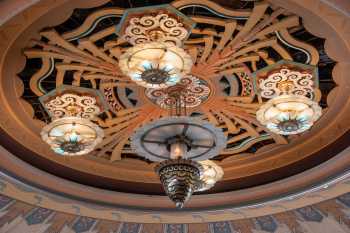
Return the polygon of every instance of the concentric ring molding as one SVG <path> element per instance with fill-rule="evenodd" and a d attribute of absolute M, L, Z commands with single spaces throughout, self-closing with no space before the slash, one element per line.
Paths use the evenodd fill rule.
<path fill-rule="evenodd" d="M 350 45 L 350 36 L 346 29 L 350 27 L 349 19 L 330 5 L 318 0 L 303 1 L 299 0 L 291 0 L 285 1 L 275 0 L 271 2 L 298 13 L 303 17 L 307 29 L 320 36 L 326 38 L 326 52 L 335 60 L 339 62 L 334 69 L 333 76 L 339 86 L 330 94 L 329 100 L 333 103 L 324 116 L 311 132 L 283 148 L 278 148 L 267 155 L 263 153 L 251 158 L 240 158 L 222 163 L 226 173 L 231 174 L 231 178 L 237 175 L 238 168 L 247 167 L 255 161 L 254 165 L 258 170 L 251 169 L 251 174 L 260 172 L 258 156 L 266 156 L 271 157 L 264 162 L 272 163 L 283 162 L 283 156 L 303 156 L 322 149 L 311 146 L 321 144 L 325 147 L 349 130 L 350 105 L 348 96 L 350 92 L 349 81 L 345 80 L 346 71 L 350 69 L 350 64 L 345 62 L 349 61 Z M 23 68 L 24 58 L 19 59 L 20 63 L 10 66 L 9 61 L 18 59 L 21 50 L 28 42 L 28 38 L 33 38 L 35 30 L 43 27 L 42 23 L 55 22 L 61 22 L 70 15 L 74 6 L 68 1 L 56 1 L 44 0 L 30 7 L 9 20 L 1 26 L 0 30 L 7 40 L 2 40 L 0 46 L 1 56 L 1 90 L 14 90 L 8 93 L 1 91 L 0 110 L 10 114 L 1 114 L 0 119 L 1 127 L 10 135 L 18 141 L 20 141 L 29 148 L 39 140 L 37 131 L 41 126 L 38 121 L 37 126 L 27 123 L 32 121 L 31 116 L 22 112 L 31 112 L 30 108 L 25 102 L 15 103 L 8 101 L 14 93 L 20 97 L 20 82 L 4 82 L 5 80 L 16 79 L 14 74 Z M 20 171 L 17 163 L 11 160 L 13 155 L 6 153 L 3 157 L 2 167 L 20 177 L 25 177 L 34 184 L 46 187 L 57 192 L 73 196 L 78 195 L 84 198 L 97 201 L 102 200 L 100 195 L 96 195 L 96 190 L 88 194 L 81 192 L 81 186 L 64 181 L 60 187 L 54 187 L 52 180 L 55 177 L 49 176 L 39 179 L 30 166 L 23 164 Z M 211 206 L 232 204 L 243 201 L 249 201 L 266 198 L 272 194 L 283 194 L 284 186 L 273 184 L 267 184 L 263 191 L 259 188 L 253 195 L 244 190 L 227 194 L 214 194 L 216 200 L 213 201 L 212 195 L 202 195 L 191 200 L 191 207 L 203 207 L 203 203 L 207 203 Z M 346 156 L 341 157 L 336 156 L 336 162 L 323 164 L 323 169 L 311 169 L 309 175 L 301 180 L 292 176 L 285 184 L 297 188 L 307 187 L 347 167 L 350 163 Z M 65 161 L 50 154 L 47 148 L 33 148 L 38 154 L 46 154 L 58 163 L 64 163 L 74 168 L 84 160 L 91 171 L 99 174 L 99 169 L 105 169 L 106 164 L 100 166 L 88 159 Z M 126 177 L 136 175 L 130 171 L 130 164 L 121 164 L 119 173 L 114 174 Z M 152 169 L 144 169 L 134 166 L 136 172 L 137 177 L 152 177 Z M 123 198 L 117 193 L 102 192 L 111 202 L 120 203 Z M 154 206 L 165 208 L 170 204 L 162 197 L 152 199 Z M 79 7 L 89 7 L 102 4 L 104 1 L 78 1 Z M 128 194 L 129 197 L 137 197 L 141 200 L 135 202 L 134 206 L 142 206 L 146 197 Z M 185 222 L 172 216 L 172 221 Z M 18 132 L 18 125 L 22 128 L 24 132 Z M 41 19 L 50 17 L 51 21 L 46 21 Z M 61 14 L 52 14 L 53 10 Z M 219 220 L 231 219 L 227 217 Z M 156 182 L 155 175 L 152 181 Z"/>

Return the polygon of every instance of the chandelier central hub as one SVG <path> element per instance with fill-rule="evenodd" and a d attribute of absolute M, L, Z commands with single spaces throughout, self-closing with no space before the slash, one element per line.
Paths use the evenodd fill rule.
<path fill-rule="evenodd" d="M 141 75 L 141 79 L 146 82 L 152 84 L 161 84 L 167 82 L 171 78 L 171 74 L 170 71 L 162 69 L 155 68 L 151 68 L 144 71 Z"/>
<path fill-rule="evenodd" d="M 298 131 L 302 126 L 302 122 L 296 119 L 288 119 L 290 120 L 283 121 L 279 123 L 278 123 L 277 127 L 282 131 L 287 132 L 291 132 Z"/>

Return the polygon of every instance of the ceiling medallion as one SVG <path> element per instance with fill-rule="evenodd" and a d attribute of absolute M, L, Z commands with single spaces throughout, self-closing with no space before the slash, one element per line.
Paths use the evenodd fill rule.
<path fill-rule="evenodd" d="M 122 72 L 130 77 L 136 83 L 147 88 L 165 88 L 174 85 L 179 82 L 182 76 L 190 72 L 192 65 L 192 58 L 181 48 L 168 43 L 152 42 L 153 43 L 139 44 L 130 48 L 120 57 L 119 65 Z"/>
<path fill-rule="evenodd" d="M 166 42 L 171 43 L 177 46 L 182 46 L 183 42 L 189 35 L 192 29 L 195 25 L 194 21 L 170 5 L 166 4 L 157 6 L 136 8 L 126 10 L 120 23 L 117 27 L 117 32 L 121 37 L 132 45 L 141 44 L 152 42 Z"/>
<path fill-rule="evenodd" d="M 191 75 L 185 75 L 180 81 L 180 82 L 173 86 L 163 89 L 146 89 L 145 93 L 150 100 L 158 105 L 162 108 L 167 109 L 171 108 L 175 104 L 176 100 L 173 94 L 175 92 L 182 92 L 184 98 L 180 101 L 182 101 L 181 105 L 185 105 L 189 108 L 193 108 L 198 106 L 206 100 L 207 100 L 209 96 L 211 91 L 209 87 L 207 82 L 201 79 L 199 79 Z"/>
<path fill-rule="evenodd" d="M 258 121 L 270 130 L 275 133 L 283 135 L 298 134 L 310 129 L 314 122 L 318 120 L 322 114 L 322 110 L 318 103 L 312 100 L 314 96 L 315 84 L 314 84 L 317 79 L 317 72 L 315 67 L 286 61 L 282 61 L 271 66 L 258 71 L 255 74 L 255 80 L 259 85 L 259 93 L 261 97 L 271 99 L 262 105 L 256 114 Z"/>
<path fill-rule="evenodd" d="M 94 117 L 105 110 L 104 102 L 99 93 L 91 89 L 63 85 L 40 98 L 42 104 L 51 117 L 52 122 L 44 127 L 41 132 L 41 137 L 51 148 L 57 154 L 68 156 L 76 156 L 86 154 L 90 152 L 101 142 L 104 135 L 103 130 L 97 125 L 90 121 Z"/>

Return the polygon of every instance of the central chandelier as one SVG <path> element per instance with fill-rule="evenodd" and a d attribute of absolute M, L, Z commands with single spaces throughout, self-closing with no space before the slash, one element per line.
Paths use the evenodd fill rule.
<path fill-rule="evenodd" d="M 139 85 L 148 88 L 156 88 L 156 89 L 169 87 L 178 83 L 183 76 L 190 72 L 192 65 L 192 59 L 183 49 L 171 43 L 159 42 L 149 42 L 151 43 L 138 44 L 126 50 L 120 58 L 119 64 L 121 71 Z"/>
<path fill-rule="evenodd" d="M 131 145 L 134 151 L 139 155 L 153 161 L 159 162 L 155 169 L 159 176 L 164 189 L 169 198 L 174 202 L 178 208 L 182 208 L 184 204 L 195 191 L 203 191 L 212 187 L 222 176 L 223 172 L 218 176 L 210 177 L 212 167 L 203 165 L 200 161 L 208 160 L 218 155 L 222 149 L 226 148 L 226 137 L 222 130 L 205 121 L 186 116 L 186 107 L 182 98 L 182 93 L 174 91 L 171 95 L 176 101 L 170 109 L 170 116 L 150 123 L 138 129 L 131 138 Z"/>

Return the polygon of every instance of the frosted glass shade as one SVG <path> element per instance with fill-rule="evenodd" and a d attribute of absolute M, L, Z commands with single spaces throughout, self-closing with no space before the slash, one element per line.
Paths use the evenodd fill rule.
<path fill-rule="evenodd" d="M 63 117 L 65 118 L 60 118 L 53 121 L 42 129 L 41 136 L 44 141 L 49 144 L 51 148 L 55 153 L 66 156 L 75 156 L 82 155 L 86 154 L 90 152 L 101 142 L 104 135 L 103 131 L 100 127 L 93 123 L 89 120 L 77 117 Z"/>
<path fill-rule="evenodd" d="M 224 173 L 223 169 L 214 162 L 210 160 L 206 160 L 202 161 L 199 161 L 200 165 L 201 163 L 203 170 L 202 176 L 201 174 L 200 181 L 201 185 L 200 186 L 196 191 L 203 191 L 207 190 L 211 188 L 215 185 L 217 181 L 221 180 L 224 174 Z"/>
<path fill-rule="evenodd" d="M 271 131 L 275 133 L 283 135 L 298 134 L 307 130 L 319 119 L 322 113 L 321 107 L 315 102 L 306 97 L 299 95 L 281 95 L 270 100 L 260 107 L 256 114 L 259 122 L 267 127 Z"/>
<path fill-rule="evenodd" d="M 189 73 L 193 64 L 191 58 L 183 49 L 172 44 L 156 42 L 150 42 L 152 43 L 139 44 L 127 50 L 120 58 L 119 64 L 121 71 L 139 85 L 149 88 L 165 88 L 176 84 L 184 75 Z"/>

